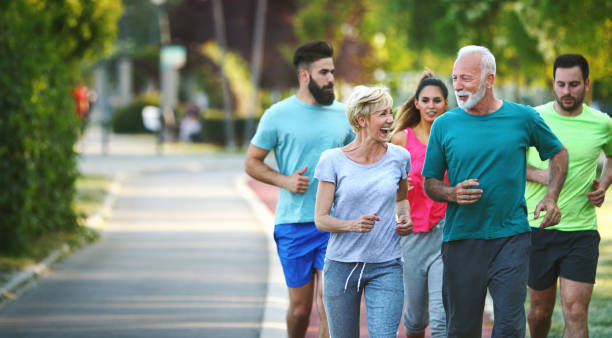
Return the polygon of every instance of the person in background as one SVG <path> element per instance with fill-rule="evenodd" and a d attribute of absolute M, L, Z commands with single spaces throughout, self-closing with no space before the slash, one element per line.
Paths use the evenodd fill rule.
<path fill-rule="evenodd" d="M 179 128 L 179 139 L 184 142 L 191 142 L 200 141 L 202 138 L 202 124 L 200 120 L 199 108 L 194 104 L 189 104 L 187 108 L 185 117 L 181 121 Z"/>
<path fill-rule="evenodd" d="M 406 149 L 387 142 L 393 120 L 391 97 L 385 88 L 357 86 L 348 100 L 346 114 L 357 136 L 354 141 L 344 147 L 327 150 L 323 153 L 315 171 L 315 177 L 319 181 L 315 210 L 315 224 L 321 230 L 331 233 L 324 266 L 323 297 L 327 313 L 331 337 L 346 338 L 359 337 L 361 294 L 365 294 L 368 329 L 370 337 L 396 337 L 402 312 L 403 294 L 401 255 L 399 244 L 400 237 L 409 234 L 412 228 L 409 203 L 407 199 L 407 174 L 410 169 L 410 155 Z"/>
<path fill-rule="evenodd" d="M 448 337 L 480 337 L 482 333 L 482 318 L 486 293 L 488 288 L 493 301 L 495 320 L 491 337 L 524 337 L 526 326 L 524 306 L 529 262 L 530 231 L 524 195 L 526 178 L 526 153 L 529 146 L 536 146 L 541 159 L 550 159 L 550 178 L 546 193 L 535 209 L 535 216 L 546 210 L 541 226 L 545 227 L 557 224 L 561 215 L 556 203 L 567 173 L 567 151 L 536 111 L 529 107 L 495 98 L 493 90 L 496 70 L 495 58 L 487 48 L 479 46 L 467 46 L 460 49 L 453 68 L 453 85 L 459 107 L 444 114 L 433 122 L 422 173 L 425 178 L 425 192 L 435 201 L 448 203 L 443 232 L 442 257 L 444 265 L 443 278 L 443 301 L 446 314 Z M 443 182 L 447 171 L 450 184 Z"/>
<path fill-rule="evenodd" d="M 442 299 L 442 284 L 443 264 L 441 255 L 442 233 L 446 204 L 431 200 L 425 193 L 423 185 L 424 178 L 421 174 L 432 124 L 448 107 L 448 90 L 443 82 L 428 71 L 423 76 L 419 82 L 415 94 L 399 108 L 392 128 L 393 134 L 391 139 L 392 143 L 404 147 L 410 152 L 411 158 L 410 187 L 408 193 L 413 224 L 413 232 L 400 239 L 403 261 L 404 301 L 404 323 L 408 338 L 424 337 L 426 326 L 430 324 L 431 337 L 446 337 L 446 319 Z"/>
<path fill-rule="evenodd" d="M 81 121 L 85 122 L 88 120 L 90 109 L 90 101 L 87 87 L 83 86 L 84 85 L 79 85 L 72 91 L 72 95 L 75 101 L 75 105 L 76 113 L 81 120 Z"/>
<path fill-rule="evenodd" d="M 333 49 L 329 43 L 322 41 L 314 41 L 301 46 L 295 51 L 293 62 L 297 72 L 299 88 L 296 94 L 275 104 L 264 112 L 247 152 L 245 162 L 245 171 L 255 179 L 281 188 L 276 209 L 274 236 L 289 293 L 289 307 L 287 315 L 288 337 L 304 337 L 308 327 L 315 291 L 317 302 L 317 308 L 320 319 L 319 337 L 328 337 L 327 319 L 322 299 L 322 272 L 329 234 L 317 229 L 314 223 L 314 207 L 318 181 L 311 179 L 316 165 L 323 151 L 348 144 L 354 136 L 344 114 L 345 106 L 335 100 Z M 265 157 L 273 149 L 278 171 L 264 163 Z"/>
<path fill-rule="evenodd" d="M 565 324 L 564 337 L 588 337 L 588 309 L 595 281 L 599 252 L 598 248 L 600 240 L 595 209 L 604 203 L 605 194 L 612 181 L 612 119 L 607 115 L 583 103 L 590 86 L 588 61 L 580 54 L 566 54 L 556 57 L 553 68 L 553 84 L 555 100 L 535 108 L 568 150 L 569 156 L 569 167 L 567 176 L 559 197 L 559 206 L 562 216 L 558 225 L 542 229 L 535 218 L 529 218 L 532 227 L 529 278 L 530 307 L 528 318 L 531 337 L 546 337 L 549 331 L 556 298 L 557 279 L 559 281 L 562 306 Z M 537 201 L 544 197 L 549 179 L 548 162 L 540 160 L 533 149 L 528 149 L 527 183 L 525 194 L 529 215 L 536 209 Z M 602 150 L 607 158 L 600 179 L 596 179 L 597 163 Z"/>

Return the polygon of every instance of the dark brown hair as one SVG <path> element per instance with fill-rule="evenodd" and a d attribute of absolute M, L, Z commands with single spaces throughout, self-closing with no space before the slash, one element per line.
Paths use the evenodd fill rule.
<path fill-rule="evenodd" d="M 428 86 L 438 86 L 440 89 L 445 100 L 448 96 L 448 90 L 445 84 L 439 79 L 435 77 L 434 73 L 429 70 L 426 70 L 419 81 L 415 94 L 408 99 L 405 103 L 398 108 L 395 119 L 392 126 L 392 135 L 409 127 L 413 127 L 419 123 L 421 118 L 419 110 L 416 108 L 415 103 L 418 99 L 422 89 Z"/>
<path fill-rule="evenodd" d="M 296 49 L 293 60 L 294 67 L 298 70 L 302 68 L 307 69 L 314 62 L 320 59 L 324 58 L 333 57 L 333 49 L 332 45 L 327 42 L 323 41 L 312 41 L 301 46 Z"/>

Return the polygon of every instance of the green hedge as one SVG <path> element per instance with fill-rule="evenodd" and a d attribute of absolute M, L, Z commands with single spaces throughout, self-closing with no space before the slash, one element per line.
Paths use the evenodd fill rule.
<path fill-rule="evenodd" d="M 203 141 L 206 142 L 218 145 L 225 145 L 225 119 L 213 118 L 211 119 L 203 119 Z M 244 138 L 244 131 L 246 123 L 246 120 L 242 118 L 238 119 L 234 119 L 234 139 L 237 145 L 242 145 Z M 257 126 L 258 120 L 256 120 L 254 124 L 254 128 L 258 127 Z"/>
<path fill-rule="evenodd" d="M 111 32 L 104 28 L 109 18 L 116 17 L 119 13 L 107 17 L 103 8 L 101 13 L 95 11 L 110 4 L 105 0 L 99 3 L 80 2 L 78 10 L 73 2 L 35 2 L 24 0 L 0 1 L 0 89 L 0 183 L 0 252 L 19 255 L 27 252 L 33 239 L 53 231 L 71 231 L 77 228 L 76 216 L 72 209 L 76 172 L 76 155 L 72 148 L 79 134 L 80 122 L 76 116 L 74 103 L 70 93 L 76 82 L 77 63 L 100 42 L 106 39 L 99 35 Z M 121 9 L 111 6 L 111 12 Z"/>
<path fill-rule="evenodd" d="M 147 96 L 145 97 L 140 97 L 136 99 L 129 105 L 119 108 L 114 111 L 111 124 L 113 132 L 118 133 L 152 133 L 144 127 L 142 119 L 142 111 L 145 106 L 159 106 L 159 98 L 155 96 Z"/>
<path fill-rule="evenodd" d="M 142 110 L 146 105 L 159 106 L 157 97 L 142 97 L 136 99 L 133 103 L 124 107 L 118 109 L 114 112 L 112 122 L 112 130 L 116 133 L 152 133 L 144 128 L 142 120 Z M 202 115 L 207 116 L 201 119 L 203 131 L 201 141 L 218 145 L 225 145 L 225 120 L 217 114 L 217 110 L 209 110 Z M 234 131 L 235 141 L 237 145 L 242 145 L 244 137 L 244 130 L 246 123 L 246 119 L 242 118 L 234 119 Z M 185 113 L 182 111 L 177 111 L 177 124 L 180 124 L 180 120 Z M 255 119 L 254 128 L 256 128 L 259 119 Z"/>

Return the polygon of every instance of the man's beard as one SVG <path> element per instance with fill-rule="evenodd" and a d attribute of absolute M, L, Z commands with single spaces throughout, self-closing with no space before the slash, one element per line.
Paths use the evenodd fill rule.
<path fill-rule="evenodd" d="M 558 104 L 561 108 L 567 112 L 572 112 L 576 110 L 579 106 L 581 106 L 584 100 L 585 96 L 585 91 L 581 93 L 576 97 L 571 96 L 571 94 L 566 95 L 560 98 L 555 94 L 555 98 Z M 568 106 L 564 105 L 562 101 L 563 101 L 564 98 L 570 98 L 574 100 L 573 104 L 572 104 Z"/>
<path fill-rule="evenodd" d="M 310 81 L 308 85 L 308 89 L 316 101 L 321 105 L 331 105 L 335 99 L 335 95 L 333 91 L 333 86 L 333 82 L 321 87 L 318 86 L 310 75 Z M 332 89 L 332 90 L 328 92 L 324 89 Z"/>
<path fill-rule="evenodd" d="M 457 103 L 459 107 L 465 110 L 469 110 L 476 106 L 482 99 L 485 95 L 486 90 L 485 86 L 485 82 L 483 78 L 479 84 L 478 89 L 476 93 L 472 93 L 464 90 L 459 92 L 455 91 Z M 459 96 L 468 96 L 468 100 L 464 102 L 464 101 L 460 100 Z"/>

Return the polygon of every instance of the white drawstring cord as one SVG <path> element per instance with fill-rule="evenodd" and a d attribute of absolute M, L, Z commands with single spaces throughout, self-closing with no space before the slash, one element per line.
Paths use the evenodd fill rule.
<path fill-rule="evenodd" d="M 349 275 L 346 280 L 345 285 L 344 292 L 346 292 L 347 286 L 350 278 L 352 274 L 355 270 L 357 267 L 359 263 L 357 263 L 351 271 Z"/>
<path fill-rule="evenodd" d="M 358 266 L 359 265 L 359 261 L 353 268 L 350 273 L 346 280 L 344 290 L 345 293 L 346 291 L 347 287 L 351 276 L 352 276 L 352 274 Z M 357 290 L 359 293 L 360 283 L 365 267 L 366 263 L 364 261 L 360 274 L 358 281 Z"/>
<path fill-rule="evenodd" d="M 364 261 L 363 265 L 359 278 L 357 288 L 358 293 L 359 291 L 360 283 L 363 273 L 363 272 L 365 268 L 366 263 Z"/>

